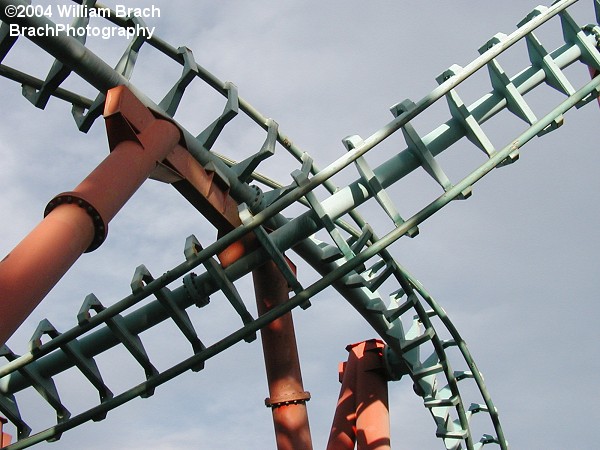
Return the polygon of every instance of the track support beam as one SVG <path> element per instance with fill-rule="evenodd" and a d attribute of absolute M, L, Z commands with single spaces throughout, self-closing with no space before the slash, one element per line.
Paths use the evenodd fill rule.
<path fill-rule="evenodd" d="M 312 445 L 306 403 L 310 398 L 310 394 L 304 391 L 292 316 L 289 312 L 260 330 L 270 395 L 265 401 L 266 406 L 271 408 L 273 417 L 277 446 L 277 450 L 312 450 Z M 289 288 L 287 281 L 274 262 L 270 261 L 253 271 L 253 278 L 259 316 L 288 300 Z"/>
<path fill-rule="evenodd" d="M 8 434 L 3 432 L 3 425 L 9 422 L 4 418 L 0 416 L 0 448 L 3 448 L 7 446 L 11 443 L 12 436 Z"/>
<path fill-rule="evenodd" d="M 342 385 L 328 443 L 327 450 L 354 450 L 355 446 L 357 450 L 391 450 L 387 379 L 385 373 L 383 358 L 384 345 L 382 341 L 373 339 L 348 346 L 349 356 L 347 362 L 340 364 L 340 381 Z"/>
<path fill-rule="evenodd" d="M 36 228 L 17 245 L 0 263 L 0 344 L 4 344 L 7 340 L 81 255 L 98 247 L 106 238 L 108 223 L 156 168 L 157 164 L 169 154 L 180 140 L 180 130 L 171 122 L 157 118 L 123 85 L 109 91 L 104 112 L 111 154 L 72 191 L 61 194 L 52 199 L 46 208 L 45 217 Z"/>

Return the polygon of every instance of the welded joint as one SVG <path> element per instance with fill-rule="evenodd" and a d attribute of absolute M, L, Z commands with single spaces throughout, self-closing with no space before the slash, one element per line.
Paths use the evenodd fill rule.
<path fill-rule="evenodd" d="M 237 289 L 232 281 L 227 276 L 221 265 L 214 258 L 208 258 L 203 264 L 209 274 L 241 318 L 244 325 L 251 323 L 254 319 L 247 309 Z M 243 339 L 247 342 L 253 342 L 256 338 L 256 333 L 254 332 Z"/>
<path fill-rule="evenodd" d="M 143 105 L 135 95 L 130 90 L 123 86 L 119 86 L 108 91 L 105 105 L 104 114 L 106 125 L 109 148 L 112 153 L 117 145 L 124 141 L 129 140 L 136 142 L 143 146 L 138 136 L 156 120 L 155 116 L 148 108 Z"/>
<path fill-rule="evenodd" d="M 290 260 L 278 248 L 271 239 L 267 231 L 260 225 L 253 230 L 256 237 L 262 246 L 267 252 L 277 267 L 289 286 L 296 294 L 300 294 L 304 289 L 296 277 L 296 268 Z M 244 226 L 250 226 L 253 220 L 253 216 L 246 204 L 242 203 L 239 207 L 239 216 Z M 306 309 L 311 306 L 310 302 L 307 300 L 300 305 L 302 309 Z"/>
<path fill-rule="evenodd" d="M 13 394 L 4 394 L 0 396 L 0 410 L 16 428 L 17 432 L 17 438 L 22 439 L 27 437 L 31 434 L 31 429 L 21 416 L 16 398 Z M 0 356 L 5 356 L 10 362 L 9 355 L 14 355 L 10 349 L 4 344 L 0 349 Z"/>
<path fill-rule="evenodd" d="M 461 126 L 467 139 L 486 154 L 491 159 L 497 152 L 493 145 L 483 130 L 478 122 L 464 103 L 455 89 L 451 89 L 446 93 L 446 98 L 452 118 L 458 122 Z M 440 85 L 456 75 L 464 69 L 460 66 L 455 64 L 438 76 L 436 80 Z M 516 148 L 515 151 L 511 152 L 508 156 L 499 166 L 507 165 L 517 160 L 519 156 L 519 152 Z"/>
<path fill-rule="evenodd" d="M 217 186 L 220 192 L 224 195 L 228 195 L 231 186 L 231 182 L 227 176 L 214 162 L 211 161 L 205 165 L 204 168 L 207 173 L 212 174 L 213 178 L 212 177 L 213 184 Z"/>
<path fill-rule="evenodd" d="M 530 125 L 534 124 L 538 119 L 523 97 L 518 91 L 516 87 L 512 82 L 496 58 L 492 58 L 487 64 L 490 80 L 493 90 L 506 99 L 507 105 L 507 109 L 515 115 L 523 120 Z M 479 49 L 479 53 L 483 54 L 494 46 L 506 40 L 507 36 L 502 33 L 498 33 L 491 39 L 481 47 Z"/>
<path fill-rule="evenodd" d="M 145 265 L 142 264 L 136 267 L 134 274 L 130 283 L 131 290 L 134 295 L 142 291 L 148 283 L 149 283 L 155 280 Z"/>
<path fill-rule="evenodd" d="M 146 42 L 146 33 L 137 33 L 135 37 L 131 41 L 115 67 L 115 70 L 123 75 L 128 80 L 131 78 L 141 46 Z M 139 17 L 128 17 L 128 22 L 138 29 L 143 29 L 147 28 L 145 22 Z"/>
<path fill-rule="evenodd" d="M 155 291 L 154 294 L 159 302 L 167 312 L 175 324 L 190 343 L 196 355 L 205 349 L 205 345 L 201 342 L 185 309 L 180 308 L 172 298 L 171 292 L 168 288 L 164 287 Z M 132 291 L 134 294 L 139 292 L 145 288 L 147 284 L 153 282 L 154 278 L 144 264 L 136 268 L 131 284 Z M 192 371 L 198 371 L 204 368 L 204 360 L 199 365 L 194 367 Z"/>
<path fill-rule="evenodd" d="M 400 226 L 405 222 L 399 213 L 390 197 L 383 187 L 372 169 L 368 164 L 365 158 L 361 156 L 354 161 L 355 166 L 367 188 L 370 193 L 376 200 L 393 222 L 396 227 Z M 347 151 L 351 151 L 364 145 L 364 142 L 360 136 L 356 135 L 344 137 L 342 142 Z M 406 234 L 410 237 L 415 237 L 419 232 L 417 227 L 412 227 Z"/>
<path fill-rule="evenodd" d="M 82 373 L 98 391 L 102 403 L 114 397 L 113 394 L 104 382 L 98 367 L 94 360 L 85 356 L 81 351 L 78 340 L 75 339 L 59 346 L 65 354 L 72 360 Z M 32 354 L 36 353 L 42 345 L 42 338 L 44 335 L 48 336 L 52 339 L 59 337 L 61 335 L 51 323 L 48 319 L 44 319 L 38 325 L 29 342 L 29 349 Z M 106 413 L 98 416 L 94 417 L 94 421 L 102 420 L 106 417 Z"/>
<path fill-rule="evenodd" d="M 196 137 L 199 142 L 206 150 L 210 150 L 225 127 L 238 113 L 239 109 L 239 104 L 238 89 L 236 85 L 230 82 L 226 82 L 224 87 L 227 93 L 227 102 L 221 115 Z"/>
<path fill-rule="evenodd" d="M 41 87 L 37 89 L 31 86 L 24 84 L 22 86 L 22 95 L 36 107 L 44 110 L 50 98 L 59 86 L 71 73 L 71 69 L 56 59 Z"/>
<path fill-rule="evenodd" d="M 531 125 L 539 121 L 516 87 L 505 73 L 496 59 L 493 59 L 487 64 L 493 89 L 506 99 L 507 109 L 515 115 Z M 526 37 L 529 58 L 532 64 L 541 68 L 546 76 L 546 82 L 551 86 L 567 95 L 572 95 L 575 91 L 563 73 L 541 45 L 533 33 L 529 33 Z M 478 50 L 481 54 L 505 40 L 507 36 L 502 33 L 498 33 Z M 538 133 L 538 138 L 556 129 L 563 125 L 563 116 L 559 115 L 546 127 Z M 519 159 L 519 153 L 517 149 L 509 155 L 498 167 L 502 167 L 512 163 Z M 590 100 L 577 104 L 578 109 Z"/>
<path fill-rule="evenodd" d="M 471 112 L 462 100 L 455 89 L 450 89 L 446 95 L 446 98 L 452 118 L 456 120 L 462 127 L 466 136 L 470 141 L 484 152 L 488 157 L 492 157 L 496 151 L 493 145 Z M 457 75 L 464 68 L 455 64 L 438 76 L 436 80 L 440 85 L 452 77 Z"/>
<path fill-rule="evenodd" d="M 402 132 L 409 149 L 417 156 L 421 165 L 426 172 L 446 191 L 451 189 L 453 185 L 427 146 L 418 134 L 410 122 L 407 122 L 402 128 Z M 402 114 L 414 109 L 416 105 L 412 100 L 407 99 L 389 108 L 394 117 L 398 117 Z M 471 186 L 460 193 L 457 199 L 465 199 L 470 197 L 472 193 Z"/>
<path fill-rule="evenodd" d="M 86 110 L 83 106 L 75 105 L 72 106 L 72 115 L 78 128 L 82 132 L 87 133 L 97 118 L 101 117 L 104 106 L 106 97 L 103 93 L 99 93 L 91 105 Z"/>
<path fill-rule="evenodd" d="M 56 329 L 49 321 L 48 319 L 44 319 L 40 321 L 29 342 L 28 346 L 31 353 L 36 353 L 42 345 L 42 337 L 45 335 L 53 339 L 59 336 L 60 334 Z"/>
<path fill-rule="evenodd" d="M 304 195 L 306 199 L 309 203 L 311 208 L 316 214 L 336 245 L 340 250 L 345 258 L 348 260 L 352 259 L 355 255 L 335 224 L 332 218 L 328 215 L 323 206 L 316 196 L 311 190 Z M 305 186 L 309 182 L 307 169 L 309 169 L 313 159 L 307 156 L 301 170 L 296 170 L 291 174 L 294 180 L 299 187 Z"/>
<path fill-rule="evenodd" d="M 27 379 L 45 401 L 55 410 L 58 424 L 65 422 L 70 418 L 71 414 L 61 401 L 55 384 L 52 378 L 45 377 L 33 366 L 23 366 L 16 370 Z M 0 356 L 5 357 L 10 363 L 19 357 L 11 351 L 5 344 L 0 350 Z M 57 433 L 51 440 L 54 441 L 60 439 L 61 433 Z"/>
<path fill-rule="evenodd" d="M 464 379 L 473 379 L 474 375 L 472 371 L 454 371 L 453 375 L 457 381 L 460 381 Z M 479 412 L 479 409 L 478 411 L 475 412 Z"/>
<path fill-rule="evenodd" d="M 190 261 L 196 258 L 197 256 L 203 248 L 196 236 L 192 234 L 186 238 L 184 249 L 184 254 L 186 261 Z"/>
<path fill-rule="evenodd" d="M 412 292 L 407 295 L 403 289 L 399 289 L 399 290 L 390 295 L 390 299 L 391 305 L 384 313 L 387 320 L 391 323 L 410 310 L 416 306 L 418 302 L 417 296 Z M 406 294 L 406 299 L 401 304 L 400 301 Z"/>
<path fill-rule="evenodd" d="M 292 178 L 295 182 L 296 186 L 301 187 L 308 184 L 311 173 L 311 169 L 313 165 L 313 159 L 308 153 L 304 152 L 301 156 L 302 165 L 300 169 L 295 169 L 291 174 Z"/>
<path fill-rule="evenodd" d="M 366 277 L 367 281 L 367 286 L 371 292 L 375 292 L 390 276 L 396 272 L 398 268 L 396 263 L 393 259 L 387 261 L 382 259 L 367 271 Z M 385 268 L 380 272 L 381 267 Z"/>
<path fill-rule="evenodd" d="M 542 45 L 533 32 L 525 36 L 530 61 L 534 67 L 538 67 L 545 71 L 547 84 L 566 95 L 569 96 L 573 95 L 576 91 L 573 86 L 551 56 Z"/>
<path fill-rule="evenodd" d="M 63 81 L 71 74 L 72 69 L 56 59 L 53 64 L 45 80 L 39 89 L 26 85 L 22 85 L 22 95 L 36 107 L 44 110 L 50 98 Z M 72 24 L 73 29 L 81 29 L 86 27 L 89 23 L 89 16 L 84 14 L 75 17 Z M 86 43 L 87 33 L 75 33 L 74 39 L 83 45 Z M 92 8 L 96 0 L 84 0 L 81 5 L 87 8 Z"/>
<path fill-rule="evenodd" d="M 360 268 L 361 273 L 354 273 L 347 276 L 344 282 L 344 286 L 351 288 L 365 288 L 374 294 L 377 290 L 397 269 L 395 262 L 390 262 L 382 259 L 368 269 L 365 268 L 364 263 Z M 381 312 L 380 306 L 378 303 L 369 308 L 369 307 L 366 308 L 377 312 Z M 385 267 L 384 270 L 379 273 L 381 267 Z M 359 269 L 354 269 L 358 272 Z"/>
<path fill-rule="evenodd" d="M 237 176 L 238 180 L 245 183 L 251 176 L 261 162 L 274 155 L 278 134 L 278 124 L 272 119 L 267 119 L 267 136 L 259 152 L 251 156 L 231 167 L 233 171 Z"/>
<path fill-rule="evenodd" d="M 198 67 L 194 59 L 192 51 L 186 47 L 180 47 L 177 53 L 182 56 L 183 64 L 182 75 L 172 88 L 159 103 L 159 107 L 165 111 L 170 116 L 174 115 L 183 97 L 185 90 L 192 81 L 197 77 L 199 72 Z"/>
<path fill-rule="evenodd" d="M 563 35 L 567 44 L 579 47 L 582 61 L 589 66 L 600 70 L 600 55 L 596 46 L 589 43 L 583 30 L 574 20 L 567 11 L 563 10 L 559 14 L 561 21 L 563 31 Z"/>
<path fill-rule="evenodd" d="M 17 439 L 22 439 L 28 437 L 31 433 L 31 429 L 22 419 L 20 415 L 15 397 L 11 393 L 11 395 L 0 396 L 0 411 L 7 416 L 9 422 L 16 428 L 17 434 Z"/>
<path fill-rule="evenodd" d="M 142 367 L 145 373 L 147 380 L 158 374 L 158 370 L 152 364 L 138 335 L 134 334 L 127 328 L 124 318 L 120 314 L 116 314 L 104 321 L 110 330 Z M 91 316 L 90 311 L 92 310 L 98 313 L 106 309 L 93 293 L 86 296 L 77 316 L 77 319 L 80 326 L 85 324 L 90 320 Z M 154 394 L 154 388 L 148 388 L 141 396 L 145 398 Z"/>
<path fill-rule="evenodd" d="M 542 5 L 538 5 L 540 6 L 535 7 L 532 11 L 525 16 L 525 18 L 520 21 L 517 25 L 519 28 L 523 26 L 532 20 L 536 17 L 544 13 L 548 10 L 548 7 Z"/>
<path fill-rule="evenodd" d="M 428 327 L 423 333 L 415 337 L 415 338 L 403 340 L 400 345 L 403 354 L 415 349 L 421 345 L 432 340 L 435 334 L 434 328 Z"/>
<path fill-rule="evenodd" d="M 360 253 L 367 245 L 373 238 L 373 230 L 370 224 L 366 223 L 361 229 L 361 234 L 356 238 L 352 237 L 347 241 L 350 246 L 352 251 L 356 254 Z"/>
<path fill-rule="evenodd" d="M 598 46 L 600 39 L 600 30 L 597 26 L 587 27 L 584 29 L 578 26 L 568 12 L 563 11 L 559 14 L 566 43 L 578 47 L 581 53 L 581 61 L 588 65 L 589 68 L 597 71 L 600 70 L 600 53 Z M 599 96 L 600 92 L 600 88 L 597 88 L 575 106 L 579 108 Z M 595 36 L 595 44 L 590 43 L 588 37 L 585 33 L 586 31 Z M 598 13 L 598 8 L 595 12 Z"/>
<path fill-rule="evenodd" d="M 101 303 L 95 294 L 91 293 L 86 296 L 78 312 L 77 317 L 78 325 L 82 326 L 89 322 L 92 316 L 90 311 L 94 311 L 96 313 L 102 312 L 105 308 Z"/>

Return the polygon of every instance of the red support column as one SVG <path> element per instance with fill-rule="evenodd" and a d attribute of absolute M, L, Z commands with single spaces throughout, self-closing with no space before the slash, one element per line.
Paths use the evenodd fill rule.
<path fill-rule="evenodd" d="M 600 75 L 600 71 L 595 69 L 596 68 L 589 67 L 589 71 L 592 79 L 599 75 Z M 600 95 L 597 99 L 597 100 L 600 105 Z"/>
<path fill-rule="evenodd" d="M 180 138 L 180 131 L 173 123 L 157 118 L 123 85 L 108 92 L 105 109 L 105 114 L 111 154 L 73 191 L 61 194 L 48 203 L 43 221 L 27 236 L 0 263 L 0 345 L 6 341 L 79 257 L 82 253 L 96 249 L 105 239 L 109 222 L 147 178 L 156 167 L 176 146 Z"/>
<path fill-rule="evenodd" d="M 304 391 L 301 373 L 293 322 L 291 313 L 287 313 L 261 330 L 261 335 L 270 397 L 265 400 L 266 405 L 272 409 L 276 440 L 278 450 L 312 450 L 312 444 L 307 414 L 306 401 L 310 399 L 310 394 Z M 288 300 L 289 286 L 274 263 L 270 261 L 253 271 L 253 276 L 259 316 L 278 305 Z"/>
<path fill-rule="evenodd" d="M 11 443 L 12 436 L 8 434 L 3 432 L 3 425 L 9 422 L 4 418 L 0 416 L 0 448 L 3 448 L 7 446 Z"/>
<path fill-rule="evenodd" d="M 349 356 L 348 361 L 340 365 L 340 381 L 342 385 L 328 443 L 327 450 L 353 450 L 356 444 L 357 450 L 390 450 L 390 434 L 387 381 L 385 375 L 382 352 L 384 347 L 383 342 L 375 339 L 348 346 Z"/>

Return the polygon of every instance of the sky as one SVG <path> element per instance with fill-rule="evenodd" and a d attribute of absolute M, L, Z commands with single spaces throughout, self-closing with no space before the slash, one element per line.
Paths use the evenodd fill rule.
<path fill-rule="evenodd" d="M 595 169 L 600 162 L 595 139 L 600 116 L 597 102 L 567 113 L 563 127 L 525 145 L 517 163 L 494 171 L 474 187 L 472 198 L 451 204 L 422 225 L 416 239 L 403 238 L 391 248 L 393 256 L 419 280 L 446 310 L 466 341 L 498 409 L 511 449 L 597 449 L 599 342 L 597 298 L 600 286 L 597 196 L 600 186 Z M 158 6 L 161 16 L 146 20 L 167 43 L 192 48 L 196 61 L 221 79 L 236 83 L 241 96 L 265 115 L 278 121 L 280 129 L 323 168 L 345 152 L 341 139 L 354 133 L 366 138 L 391 120 L 389 107 L 408 98 L 418 101 L 437 86 L 435 78 L 453 64 L 464 66 L 478 56 L 477 49 L 499 31 L 508 34 L 541 0 L 424 2 L 362 1 L 182 1 L 142 0 L 135 5 Z M 134 400 L 110 413 L 103 422 L 86 424 L 64 434 L 58 443 L 37 445 L 61 450 L 106 448 L 137 449 L 275 449 L 271 418 L 263 402 L 268 395 L 259 340 L 253 343 L 240 343 L 209 361 L 200 373 L 189 372 L 158 388 L 152 398 Z M 84 297 L 92 292 L 107 306 L 126 296 L 135 267 L 144 263 L 155 277 L 182 261 L 185 238 L 194 233 L 204 245 L 215 241 L 216 231 L 171 187 L 149 180 L 109 225 L 108 241 L 97 250 L 82 257 L 7 343 L 15 353 L 23 353 L 38 322 L 46 317 L 61 331 L 71 328 Z M 86 135 L 78 131 L 66 103 L 53 98 L 42 112 L 21 96 L 19 84 L 0 78 L 0 103 L 4 107 L 0 124 L 0 231 L 0 254 L 6 254 L 40 221 L 46 204 L 55 194 L 72 189 L 106 156 L 108 148 L 101 119 Z M 325 447 L 339 390 L 337 364 L 347 357 L 345 345 L 374 337 L 374 330 L 331 288 L 314 297 L 310 309 L 293 311 L 305 388 L 313 394 L 308 406 L 314 449 Z M 428 413 L 406 379 L 390 385 L 392 448 L 443 448 Z M 224 100 L 197 82 L 186 95 L 176 118 L 195 135 L 219 115 Z M 158 101 L 179 75 L 177 67 L 152 52 L 141 55 L 132 82 Z M 117 393 L 142 381 L 143 373 L 125 353 L 116 350 L 97 358 L 106 380 Z M 257 151 L 265 137 L 241 119 L 215 144 L 215 151 L 239 160 Z M 141 336 L 158 368 L 167 368 L 190 353 L 166 325 Z M 190 312 L 201 337 L 207 344 L 224 336 L 230 309 L 222 295 L 214 295 L 208 307 Z M 408 217 L 440 194 L 423 175 L 408 176 L 393 198 L 403 216 Z M 22 38 L 3 62 L 43 79 L 53 60 Z M 481 162 L 482 153 L 464 139 L 439 159 L 455 182 L 475 160 Z M 71 370 L 57 379 L 63 401 L 75 411 L 97 400 Z M 281 147 L 258 170 L 288 185 L 297 165 Z M 502 117 L 483 126 L 498 148 L 515 139 L 518 121 Z M 42 425 L 52 419 L 32 392 L 17 396 L 23 415 Z M 422 136 L 450 117 L 443 99 L 414 124 Z M 491 90 L 484 70 L 458 89 L 467 104 Z M 90 40 L 90 48 L 114 65 L 125 44 L 122 40 Z M 509 76 L 528 65 L 524 43 L 499 58 Z M 530 100 L 539 116 L 562 97 L 544 86 Z M 401 136 L 396 136 L 367 158 L 375 164 L 406 147 Z M 594 21 L 593 1 L 582 0 L 571 9 L 580 26 Z M 539 33 L 550 50 L 561 44 L 560 28 L 554 22 Z M 577 88 L 590 79 L 585 66 L 577 64 L 566 72 Z M 291 252 L 302 283 L 313 282 L 317 275 Z M 93 98 L 95 91 L 73 75 L 64 85 Z M 246 277 L 235 284 L 254 312 L 251 280 Z M 333 181 L 342 185 L 357 176 L 350 170 Z M 375 222 L 380 214 L 366 206 L 360 211 Z"/>

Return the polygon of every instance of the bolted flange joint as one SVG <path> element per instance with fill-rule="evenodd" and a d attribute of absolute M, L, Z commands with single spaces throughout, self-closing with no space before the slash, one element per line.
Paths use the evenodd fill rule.
<path fill-rule="evenodd" d="M 309 401 L 311 397 L 310 393 L 306 391 L 300 392 L 294 392 L 274 397 L 269 397 L 265 399 L 265 406 L 269 408 L 277 408 L 283 406 L 293 405 L 300 404 L 304 404 Z"/>
<path fill-rule="evenodd" d="M 94 206 L 87 200 L 83 197 L 81 193 L 72 191 L 74 192 L 65 192 L 57 195 L 48 203 L 44 211 L 44 217 L 51 213 L 55 208 L 63 204 L 72 204 L 80 207 L 89 215 L 92 221 L 94 229 L 94 237 L 92 242 L 89 247 L 85 250 L 86 253 L 94 251 L 105 241 L 108 231 L 108 225 Z"/>

